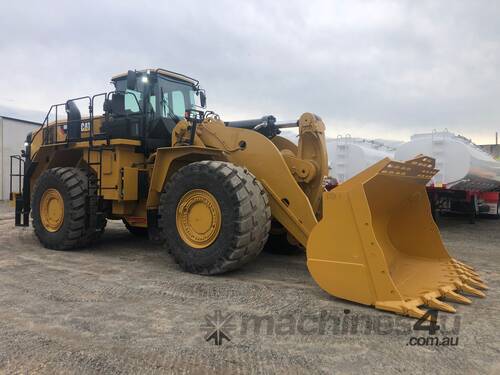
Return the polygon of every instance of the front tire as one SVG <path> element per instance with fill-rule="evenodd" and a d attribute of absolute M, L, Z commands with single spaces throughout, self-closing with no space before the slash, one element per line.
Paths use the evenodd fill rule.
<path fill-rule="evenodd" d="M 34 187 L 31 204 L 32 210 L 32 222 L 36 236 L 46 248 L 57 250 L 68 250 L 86 246 L 99 238 L 103 233 L 106 221 L 102 220 L 97 229 L 92 231 L 88 227 L 87 198 L 89 194 L 89 185 L 92 189 L 93 184 L 89 182 L 85 173 L 81 169 L 66 167 L 47 169 L 40 175 Z"/>
<path fill-rule="evenodd" d="M 170 252 L 178 264 L 185 270 L 192 273 L 211 275 L 223 273 L 241 267 L 259 254 L 267 240 L 271 222 L 271 214 L 267 194 L 260 182 L 247 170 L 227 162 L 213 161 L 203 161 L 188 164 L 175 173 L 165 187 L 160 199 L 159 214 L 159 225 L 166 249 Z"/>

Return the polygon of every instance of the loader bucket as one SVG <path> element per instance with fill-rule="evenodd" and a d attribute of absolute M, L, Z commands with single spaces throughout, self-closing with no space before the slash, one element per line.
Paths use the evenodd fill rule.
<path fill-rule="evenodd" d="M 442 297 L 452 301 L 469 304 L 471 300 L 456 291 L 483 297 L 484 293 L 477 289 L 487 289 L 475 271 L 470 267 L 451 258 L 443 244 L 439 231 L 432 218 L 425 185 L 436 172 L 434 159 L 424 156 L 405 162 L 397 162 L 386 158 L 323 195 L 323 217 L 313 229 L 307 243 L 307 262 L 310 273 L 322 289 L 334 296 L 420 319 L 425 313 L 419 306 L 426 305 L 431 308 L 455 313 L 454 307 L 437 298 Z"/>

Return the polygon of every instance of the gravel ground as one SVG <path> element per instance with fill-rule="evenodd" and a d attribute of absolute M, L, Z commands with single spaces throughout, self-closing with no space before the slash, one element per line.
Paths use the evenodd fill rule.
<path fill-rule="evenodd" d="M 14 228 L 12 208 L 0 202 L 0 373 L 160 373 L 165 372 L 188 373 L 402 373 L 500 373 L 498 332 L 500 328 L 499 293 L 500 221 L 482 219 L 472 226 L 463 218 L 446 218 L 441 223 L 443 237 L 452 255 L 476 267 L 490 287 L 486 299 L 475 298 L 471 306 L 458 305 L 457 314 L 440 313 L 438 320 L 441 329 L 432 337 L 425 331 L 412 331 L 415 321 L 330 297 L 316 286 L 307 271 L 303 254 L 288 256 L 262 253 L 256 261 L 239 271 L 216 277 L 206 277 L 184 273 L 161 248 L 129 234 L 120 222 L 111 222 L 102 240 L 93 248 L 70 252 L 51 251 L 41 247 L 30 228 Z M 211 322 L 222 324 L 222 334 L 206 341 L 212 331 Z M 436 338 L 444 345 L 449 339 L 455 346 L 433 345 L 427 337 Z M 214 345 L 219 337 L 222 345 Z"/>

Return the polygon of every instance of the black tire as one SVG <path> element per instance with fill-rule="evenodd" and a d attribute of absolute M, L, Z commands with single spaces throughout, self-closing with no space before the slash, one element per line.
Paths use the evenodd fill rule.
<path fill-rule="evenodd" d="M 32 223 L 36 235 L 42 244 L 47 248 L 57 250 L 69 250 L 87 246 L 99 238 L 104 231 L 106 220 L 102 219 L 97 230 L 89 230 L 86 225 L 88 221 L 87 204 L 87 198 L 89 194 L 88 187 L 93 188 L 94 181 L 89 183 L 85 172 L 76 168 L 66 167 L 61 167 L 46 170 L 42 173 L 34 186 L 31 205 L 32 209 Z M 40 216 L 40 203 L 43 193 L 48 189 L 54 189 L 58 191 L 62 197 L 64 206 L 64 213 L 63 222 L 60 228 L 54 232 L 47 231 L 43 225 Z"/>
<path fill-rule="evenodd" d="M 148 235 L 148 228 L 138 227 L 133 226 L 128 223 L 124 218 L 123 220 L 122 220 L 129 232 L 135 236 L 140 237 L 147 237 Z"/>
<path fill-rule="evenodd" d="M 180 266 L 188 272 L 207 275 L 219 274 L 236 269 L 253 259 L 261 252 L 267 240 L 271 222 L 271 212 L 267 195 L 261 183 L 247 170 L 227 162 L 213 161 L 204 161 L 188 164 L 175 173 L 165 187 L 160 199 L 159 214 L 159 226 L 164 242 L 164 247 L 169 251 Z M 221 211 L 221 228 L 217 237 L 212 244 L 203 249 L 195 249 L 183 241 L 177 229 L 176 220 L 176 214 L 178 203 L 185 194 L 193 189 L 202 189 L 208 191 L 216 199 Z"/>

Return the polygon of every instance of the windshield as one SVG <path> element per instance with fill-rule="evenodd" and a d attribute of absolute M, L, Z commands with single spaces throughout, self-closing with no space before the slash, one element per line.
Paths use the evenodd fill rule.
<path fill-rule="evenodd" d="M 146 104 L 148 112 L 160 112 L 159 116 L 164 117 L 173 117 L 174 115 L 181 118 L 184 117 L 186 109 L 191 109 L 196 105 L 196 89 L 189 83 L 158 75 L 158 90 L 151 90 L 151 94 L 149 98 L 149 105 Z M 126 88 L 126 79 L 119 79 L 114 82 L 116 90 L 125 92 L 125 110 L 133 113 L 137 113 L 141 111 L 139 104 L 142 106 L 143 94 L 145 87 L 142 81 L 138 80 L 136 90 L 131 90 Z M 160 95 L 160 102 L 157 107 L 156 95 Z"/>
<path fill-rule="evenodd" d="M 178 117 L 184 117 L 186 109 L 192 109 L 195 105 L 195 94 L 196 96 L 195 88 L 190 84 L 175 80 L 167 77 L 159 76 L 158 82 L 159 84 L 159 91 L 161 98 L 160 108 L 161 108 L 161 117 L 172 117 L 172 115 L 176 115 Z M 152 103 L 155 108 L 156 106 Z"/>

